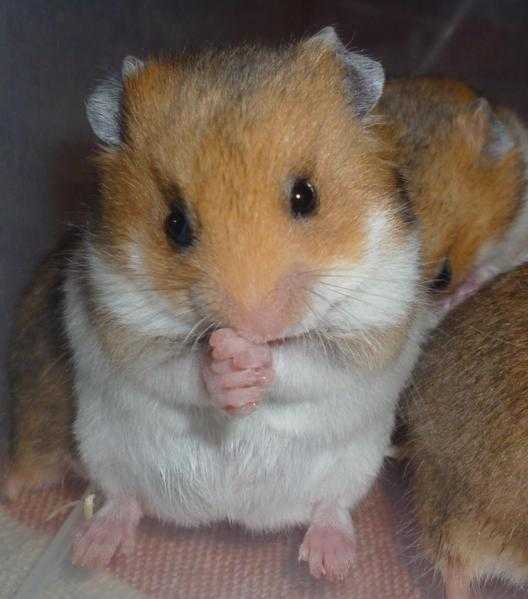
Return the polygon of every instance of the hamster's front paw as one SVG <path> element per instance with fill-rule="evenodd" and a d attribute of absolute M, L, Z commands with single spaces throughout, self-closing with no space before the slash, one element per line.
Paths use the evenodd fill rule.
<path fill-rule="evenodd" d="M 254 343 L 240 336 L 232 329 L 227 328 L 217 330 L 212 334 L 209 342 L 211 351 L 205 357 L 202 368 L 202 375 L 207 389 L 213 401 L 222 409 L 228 412 L 245 415 L 253 411 L 264 396 L 266 388 L 272 381 L 274 376 L 271 351 L 268 345 Z"/>

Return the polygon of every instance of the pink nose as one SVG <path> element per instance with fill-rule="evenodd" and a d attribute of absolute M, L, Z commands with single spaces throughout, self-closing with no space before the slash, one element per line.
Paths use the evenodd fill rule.
<path fill-rule="evenodd" d="M 263 289 L 262 281 L 249 276 L 245 282 L 232 289 L 223 291 L 223 314 L 226 318 L 227 324 L 252 341 L 268 341 L 283 338 L 287 332 L 288 328 L 302 320 L 306 304 L 307 287 L 313 283 L 311 273 L 300 267 L 290 269 L 276 278 L 273 285 Z"/>
<path fill-rule="evenodd" d="M 276 305 L 263 305 L 253 309 L 247 310 L 233 310 L 230 320 L 231 326 L 241 333 L 245 337 L 255 342 L 267 341 L 283 337 L 285 332 L 291 322 L 286 305 L 274 304 Z"/>

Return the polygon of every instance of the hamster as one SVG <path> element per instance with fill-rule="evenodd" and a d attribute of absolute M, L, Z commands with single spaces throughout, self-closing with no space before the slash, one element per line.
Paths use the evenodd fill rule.
<path fill-rule="evenodd" d="M 490 577 L 497 577 L 516 583 L 528 583 L 528 265 L 501 276 L 449 314 L 426 348 L 415 373 L 415 387 L 404 396 L 403 418 L 408 429 L 407 454 L 410 458 L 411 493 L 418 520 L 422 548 L 445 579 L 448 599 L 463 599 L 470 596 L 469 584 Z"/>
<path fill-rule="evenodd" d="M 527 177 L 528 137 L 525 127 L 513 113 L 503 108 L 493 109 L 487 101 L 462 82 L 434 77 L 419 77 L 389 82 L 376 110 L 391 127 L 403 180 L 422 231 L 424 274 L 430 285 L 436 305 L 441 314 L 465 299 L 491 278 L 524 262 L 528 257 L 528 206 L 526 186 Z"/>
<path fill-rule="evenodd" d="M 63 326 L 64 296 L 62 287 L 72 245 L 77 244 L 71 232 L 53 253 L 40 266 L 31 287 L 23 296 L 15 325 L 16 333 L 8 353 L 8 367 L 11 407 L 8 471 L 1 492 L 7 499 L 14 500 L 25 489 L 32 489 L 60 482 L 76 462 L 76 450 L 72 427 L 75 409 L 72 371 L 69 359 L 68 340 Z"/>
<path fill-rule="evenodd" d="M 72 389 L 43 387 L 42 374 L 53 366 L 41 356 L 23 391 L 26 396 L 49 393 L 39 416 L 42 429 L 51 409 L 65 401 L 73 402 L 75 448 L 91 482 L 104 494 L 105 505 L 76 533 L 73 562 L 88 567 L 105 566 L 115 553 L 130 550 L 139 519 L 145 514 L 183 526 L 197 526 L 227 520 L 257 531 L 278 530 L 297 525 L 308 526 L 299 554 L 315 577 L 342 578 L 354 557 L 354 530 L 349 511 L 365 496 L 379 471 L 391 437 L 396 400 L 416 361 L 420 340 L 421 278 L 418 230 L 405 202 L 386 142 L 370 118 L 384 87 L 382 65 L 363 55 L 347 51 L 331 27 L 313 37 L 279 50 L 249 47 L 164 61 L 125 59 L 121 76 L 102 83 L 86 103 L 89 121 L 103 145 L 97 161 L 101 177 L 101 202 L 81 239 L 70 247 L 66 265 L 52 275 L 44 264 L 23 308 L 29 332 L 56 357 L 57 341 L 38 325 L 37 312 L 44 309 L 64 333 L 63 357 L 52 364 L 62 377 L 71 376 Z M 14 455 L 9 481 L 16 491 L 27 482 L 17 469 L 22 457 Z M 61 299 L 59 313 L 52 317 L 45 297 L 59 288 Z M 61 422 L 70 417 L 71 409 L 60 413 Z M 19 423 L 18 437 L 27 434 Z"/>

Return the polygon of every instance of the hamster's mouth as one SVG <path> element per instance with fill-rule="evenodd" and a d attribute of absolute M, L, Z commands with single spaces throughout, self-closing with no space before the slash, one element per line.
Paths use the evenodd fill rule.
<path fill-rule="evenodd" d="M 305 333 L 292 334 L 278 337 L 265 337 L 249 334 L 245 332 L 234 329 L 236 333 L 253 343 L 262 344 L 267 344 L 273 347 L 278 347 L 289 341 L 303 337 Z M 206 335 L 201 336 L 198 342 L 201 345 L 208 345 L 210 337 L 215 331 L 231 327 L 224 327 L 219 326 L 215 327 L 212 327 L 208 330 Z"/>

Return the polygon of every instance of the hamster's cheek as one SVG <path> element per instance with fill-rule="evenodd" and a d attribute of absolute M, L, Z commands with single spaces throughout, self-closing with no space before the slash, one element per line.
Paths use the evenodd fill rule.
<path fill-rule="evenodd" d="M 192 300 L 192 291 L 181 287 L 180 281 L 174 280 L 174 275 L 169 276 L 152 268 L 143 248 L 139 243 L 133 242 L 126 245 L 123 252 L 126 256 L 125 268 L 116 270 L 109 267 L 101 256 L 96 257 L 97 268 L 105 282 L 104 292 L 111 304 L 112 311 L 118 313 L 131 324 L 145 332 L 157 332 L 168 337 L 188 335 L 194 328 L 199 329 L 200 315 L 196 309 Z"/>

